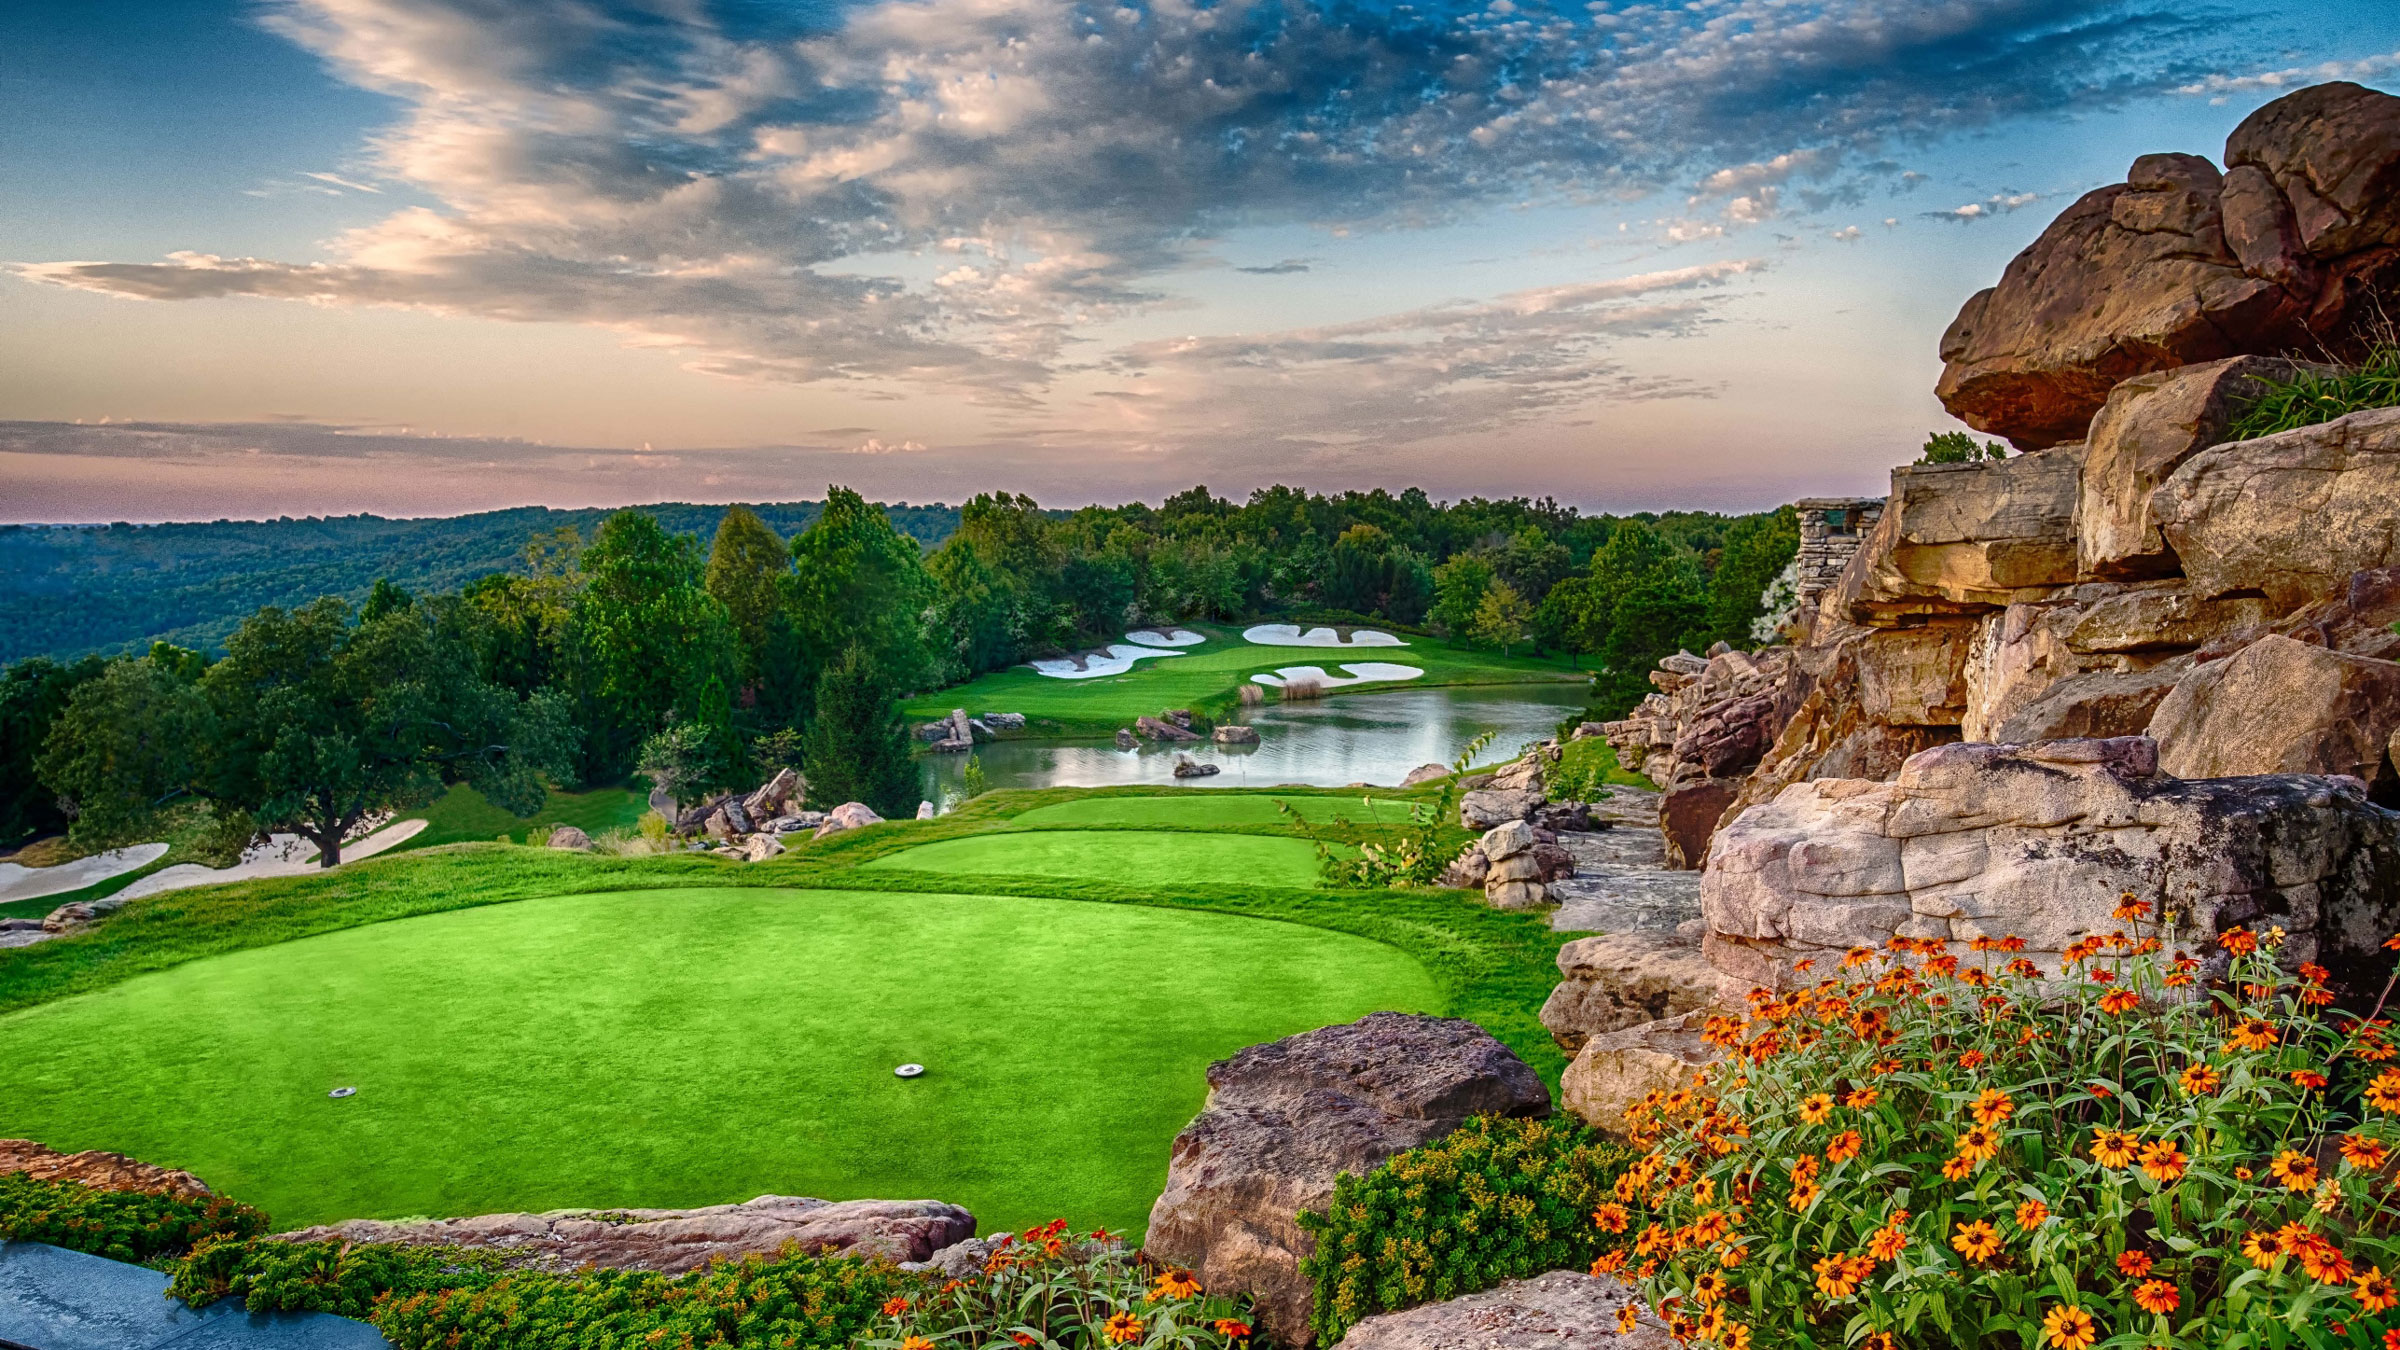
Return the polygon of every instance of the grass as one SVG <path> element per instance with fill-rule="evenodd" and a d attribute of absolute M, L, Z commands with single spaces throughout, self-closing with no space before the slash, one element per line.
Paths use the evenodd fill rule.
<path fill-rule="evenodd" d="M 763 1193 L 945 1198 L 974 1210 L 988 1232 L 1062 1215 L 1139 1231 L 1164 1176 L 1170 1139 L 1202 1105 L 1205 1065 L 1243 1046 L 1382 1008 L 1429 1009 L 1443 1000 L 1425 968 L 1396 948 L 1354 936 L 1218 914 L 1034 898 L 840 891 L 683 888 L 543 899 L 357 928 L 190 965 L 0 1020 L 0 1063 L 9 1064 L 5 1130 L 68 1148 L 103 1146 L 189 1169 L 291 1225 L 346 1217 L 721 1203 Z M 914 1083 L 891 1074 L 904 1060 L 930 1066 Z"/>
<path fill-rule="evenodd" d="M 1136 883 L 1238 877 L 1253 884 L 1301 888 L 1316 885 L 1320 871 L 1313 847 L 1299 839 L 1196 833 L 1048 830 L 984 835 L 928 843 L 873 860 L 866 868 L 1125 879 Z"/>
<path fill-rule="evenodd" d="M 462 842 L 489 842 L 504 834 L 514 840 L 541 843 L 556 824 L 572 824 L 594 837 L 610 829 L 633 829 L 648 808 L 646 792 L 623 786 L 601 788 L 579 793 L 551 790 L 539 811 L 530 817 L 519 817 L 489 802 L 473 788 L 458 784 L 424 810 L 403 813 L 404 818 L 425 818 L 428 827 L 398 849 L 418 849 Z"/>
<path fill-rule="evenodd" d="M 575 1204 L 684 1205 L 785 1193 L 933 1195 L 975 1207 L 989 1229 L 1052 1216 L 1137 1226 L 1164 1173 L 1167 1140 L 1200 1103 L 1204 1063 L 1235 1048 L 1389 1005 L 1475 1019 L 1555 1085 L 1566 1061 L 1537 1020 L 1562 940 L 1539 914 L 1503 913 L 1455 890 L 1341 891 L 1268 883 L 1254 846 L 1314 860 L 1273 801 L 1292 801 L 1330 841 L 1371 840 L 1354 790 L 995 791 L 936 821 L 895 821 L 811 842 L 758 866 L 695 855 L 619 858 L 477 842 L 380 856 L 322 874 L 196 888 L 142 899 L 88 933 L 0 955 L 0 1135 L 31 1135 L 63 1148 L 107 1147 L 185 1166 L 284 1219 Z M 1024 872 L 1028 848 L 1062 857 L 1154 860 L 1047 876 Z M 936 873 L 901 855 L 946 844 L 996 873 Z M 934 1066 L 916 1085 L 888 1079 L 902 1058 Z M 1009 1068 L 1005 1076 L 949 1075 L 965 1063 Z M 355 1082 L 361 1096 L 334 1104 L 323 1092 Z"/>
<path fill-rule="evenodd" d="M 1582 680 L 1589 677 L 1563 659 L 1510 656 L 1456 646 L 1443 639 L 1415 636 L 1406 648 L 1337 649 L 1257 646 L 1240 640 L 1240 629 L 1186 624 L 1210 639 L 1181 656 L 1146 659 L 1125 674 L 1085 680 L 1058 680 L 1021 667 L 992 673 L 967 683 L 913 698 L 902 705 L 911 721 L 933 720 L 960 706 L 975 712 L 1020 712 L 1028 716 L 1032 733 L 1062 735 L 1103 735 L 1169 708 L 1192 708 L 1219 718 L 1233 707 L 1237 688 L 1252 676 L 1286 666 L 1319 665 L 1336 674 L 1342 661 L 1387 661 L 1419 667 L 1427 673 L 1414 680 L 1347 686 L 1342 693 L 1396 688 Z"/>
<path fill-rule="evenodd" d="M 2302 370 L 2291 381 L 2266 381 L 2267 391 L 2244 407 L 2227 432 L 2230 440 L 2246 440 L 2331 421 L 2353 412 L 2400 405 L 2400 343 L 2379 343 L 2358 364 L 2330 372 Z"/>

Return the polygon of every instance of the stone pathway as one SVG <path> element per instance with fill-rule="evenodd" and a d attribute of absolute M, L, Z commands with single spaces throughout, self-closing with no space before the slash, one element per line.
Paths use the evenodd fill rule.
<path fill-rule="evenodd" d="M 0 1242 L 0 1344 L 34 1350 L 390 1350 L 389 1343 L 367 1323 L 320 1313 L 251 1314 L 231 1299 L 198 1311 L 165 1296 L 169 1277 L 153 1270 L 40 1243 Z"/>
<path fill-rule="evenodd" d="M 1669 929 L 1699 917 L 1699 873 L 1665 868 L 1663 840 L 1657 825 L 1657 793 L 1631 788 L 1612 788 L 1613 797 L 1593 807 L 1594 820 L 1608 822 L 1611 828 L 1589 832 L 1561 832 L 1559 842 L 1577 861 L 1574 877 L 1548 883 L 1549 894 L 1560 903 L 1550 922 L 1554 931 L 1615 933 L 1647 929 Z"/>

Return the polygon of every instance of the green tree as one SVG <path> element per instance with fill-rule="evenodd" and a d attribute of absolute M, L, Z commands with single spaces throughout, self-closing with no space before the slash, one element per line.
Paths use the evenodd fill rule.
<path fill-rule="evenodd" d="M 1432 571 L 1435 598 L 1427 619 L 1438 631 L 1451 636 L 1469 635 L 1486 592 L 1495 580 L 1494 570 L 1486 559 L 1474 554 L 1458 554 Z"/>
<path fill-rule="evenodd" d="M 1730 526 L 1716 570 L 1709 582 L 1707 628 L 1712 637 L 1741 646 L 1749 646 L 1751 625 L 1763 614 L 1762 599 L 1769 584 L 1795 559 L 1799 545 L 1797 513 L 1788 505 L 1776 512 L 1745 518 Z"/>
<path fill-rule="evenodd" d="M 1953 431 L 1929 434 L 1915 465 L 1938 465 L 2003 460 L 2007 455 L 2007 448 L 1997 440 L 1978 443 L 1967 431 Z"/>
<path fill-rule="evenodd" d="M 1605 718 L 1624 717 L 1651 689 L 1647 676 L 1660 659 L 1695 641 L 1707 619 L 1706 597 L 1695 567 L 1687 560 L 1672 557 L 1650 570 L 1624 589 L 1612 607 L 1609 633 L 1600 650 L 1602 670 L 1594 678 L 1594 704 Z"/>
<path fill-rule="evenodd" d="M 730 710 L 738 678 L 738 641 L 724 606 L 705 591 L 696 546 L 690 537 L 668 534 L 652 516 L 625 510 L 608 518 L 582 559 L 585 582 L 568 622 L 584 738 L 578 769 L 585 783 L 619 781 L 631 771 L 640 745 L 664 726 L 670 713 L 722 740 L 716 762 L 731 764 L 737 755 Z"/>
<path fill-rule="evenodd" d="M 1532 611 L 1516 588 L 1507 582 L 1495 580 L 1486 590 L 1478 605 L 1470 633 L 1476 641 L 1500 648 L 1504 655 L 1516 644 L 1527 641 L 1531 635 Z"/>
<path fill-rule="evenodd" d="M 35 656 L 9 665 L 0 675 L 0 845 L 11 846 L 37 836 L 65 831 L 69 822 L 58 806 L 56 794 L 46 788 L 36 775 L 35 764 L 50 729 L 77 688 L 101 676 L 109 663 L 92 656 L 70 664 Z"/>
<path fill-rule="evenodd" d="M 151 657 L 110 661 L 96 677 L 78 684 L 49 725 L 34 771 L 72 824 L 72 837 L 89 848 L 133 842 L 164 806 L 193 790 L 216 732 L 211 710 L 193 681 L 176 670 L 172 661 Z"/>
<path fill-rule="evenodd" d="M 561 682 L 569 664 L 567 647 L 569 619 L 582 583 L 580 563 L 583 541 L 573 526 L 563 526 L 529 540 L 522 551 L 523 573 L 494 572 L 472 582 L 462 592 L 479 619 L 476 638 L 484 677 L 524 696 Z"/>
<path fill-rule="evenodd" d="M 815 711 L 804 740 L 809 802 L 823 810 L 851 801 L 861 801 L 888 819 L 912 814 L 918 799 L 918 777 L 893 686 L 864 644 L 853 644 L 821 674 L 815 696 Z"/>
<path fill-rule="evenodd" d="M 720 761 L 721 739 L 710 728 L 670 717 L 666 725 L 644 741 L 637 755 L 636 770 L 681 806 L 695 801 L 725 780 L 727 766 Z"/>
<path fill-rule="evenodd" d="M 725 608 L 738 645 L 738 704 L 749 713 L 747 719 L 754 727 L 791 726 L 805 702 L 807 672 L 800 655 L 798 630 L 793 618 L 794 581 L 790 554 L 784 540 L 748 507 L 730 507 L 718 527 L 705 572 L 704 589 Z"/>
<path fill-rule="evenodd" d="M 849 489 L 830 486 L 824 513 L 792 543 L 797 570 L 794 612 L 803 651 L 812 669 L 823 670 L 852 645 L 862 646 L 875 668 L 903 694 L 924 687 L 933 671 L 924 630 L 935 595 L 917 543 L 894 529 L 886 515 Z"/>

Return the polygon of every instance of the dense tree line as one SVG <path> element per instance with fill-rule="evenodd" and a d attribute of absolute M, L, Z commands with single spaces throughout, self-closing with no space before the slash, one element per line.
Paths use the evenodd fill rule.
<path fill-rule="evenodd" d="M 411 808 L 462 781 L 515 810 L 538 810 L 543 783 L 614 784 L 639 771 L 685 799 L 792 765 L 806 767 L 813 800 L 862 800 L 888 815 L 913 808 L 916 788 L 898 700 L 1031 658 L 1106 643 L 1138 625 L 1270 617 L 1395 624 L 1498 650 L 1579 654 L 1595 668 L 1595 709 L 1613 715 L 1640 698 L 1658 656 L 1721 639 L 1748 643 L 1766 591 L 1798 547 L 1793 514 L 1587 516 L 1547 500 L 1433 502 L 1419 490 L 1320 495 L 1277 486 L 1237 504 L 1196 488 L 1160 503 L 1054 512 L 1011 494 L 979 495 L 958 510 L 956 529 L 930 550 L 882 509 L 839 487 L 789 540 L 753 510 L 724 509 L 708 545 L 638 509 L 608 515 L 588 537 L 570 525 L 535 535 L 516 565 L 422 597 L 386 577 L 356 607 L 337 597 L 258 609 L 210 656 L 160 642 L 141 657 L 23 660 L 0 672 L 0 831 L 13 840 L 72 824 L 81 839 L 108 843 L 155 828 L 159 812 L 196 804 L 230 834 L 292 829 L 336 854 L 343 835 L 376 812 Z"/>

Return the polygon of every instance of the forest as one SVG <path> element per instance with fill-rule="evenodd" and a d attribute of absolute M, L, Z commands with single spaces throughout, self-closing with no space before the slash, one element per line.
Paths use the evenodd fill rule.
<path fill-rule="evenodd" d="M 1593 716 L 1618 716 L 1646 693 L 1652 664 L 1675 649 L 1767 640 L 1798 541 L 1793 513 L 1588 515 L 1546 499 L 1437 503 L 1417 489 L 1324 495 L 1275 486 L 1236 503 L 1197 487 L 1161 502 L 1057 512 L 1012 494 L 983 494 L 956 508 L 884 508 L 838 487 L 805 508 L 628 508 L 593 521 L 520 521 L 514 554 L 475 572 L 453 556 L 443 570 L 389 566 L 361 595 L 282 596 L 254 607 L 215 644 L 154 639 L 143 653 L 26 655 L 0 673 L 0 843 L 72 829 L 79 844 L 102 845 L 154 829 L 158 812 L 201 808 L 229 838 L 291 828 L 337 854 L 342 833 L 377 812 L 408 807 L 462 781 L 511 809 L 536 810 L 545 785 L 618 784 L 637 772 L 685 793 L 750 781 L 778 766 L 805 767 L 812 795 L 906 811 L 916 789 L 897 701 L 1024 661 L 1105 643 L 1140 625 L 1266 618 L 1383 624 L 1468 645 L 1589 657 Z M 711 539 L 682 528 L 702 509 L 711 515 Z"/>

